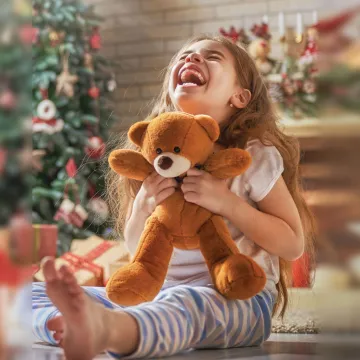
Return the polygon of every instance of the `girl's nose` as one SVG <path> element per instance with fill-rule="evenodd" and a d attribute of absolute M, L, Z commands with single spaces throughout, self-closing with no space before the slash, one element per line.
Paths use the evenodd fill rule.
<path fill-rule="evenodd" d="M 188 55 L 185 60 L 186 62 L 201 63 L 205 60 L 204 59 L 201 54 L 196 53 L 192 53 Z"/>

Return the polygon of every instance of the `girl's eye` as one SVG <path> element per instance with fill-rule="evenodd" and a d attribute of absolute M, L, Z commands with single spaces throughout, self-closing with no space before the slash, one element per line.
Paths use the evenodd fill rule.
<path fill-rule="evenodd" d="M 208 59 L 215 60 L 219 60 L 221 59 L 217 56 L 214 56 L 212 55 L 208 57 Z"/>
<path fill-rule="evenodd" d="M 159 148 L 157 148 L 156 151 L 157 154 L 161 154 L 162 152 L 163 151 Z"/>
<path fill-rule="evenodd" d="M 179 61 L 185 60 L 187 56 L 188 55 L 182 55 L 179 59 Z"/>
<path fill-rule="evenodd" d="M 175 147 L 174 150 L 175 153 L 180 153 L 180 151 L 181 151 L 179 147 Z"/>

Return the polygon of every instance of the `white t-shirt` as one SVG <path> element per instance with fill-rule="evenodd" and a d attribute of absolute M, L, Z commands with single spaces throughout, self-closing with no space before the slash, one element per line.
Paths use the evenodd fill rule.
<path fill-rule="evenodd" d="M 283 172 L 283 160 L 278 150 L 273 146 L 265 146 L 258 140 L 252 140 L 248 142 L 246 149 L 250 154 L 252 158 L 252 162 L 248 170 L 243 174 L 232 179 L 228 182 L 230 190 L 240 197 L 244 199 L 252 206 L 256 208 L 256 203 L 262 200 L 270 191 Z M 200 250 L 182 250 L 175 248 L 170 263 L 169 268 L 164 285 L 165 288 L 182 284 L 197 286 L 207 286 L 213 283 L 204 259 Z M 245 237 L 244 234 L 231 223 L 225 219 L 228 228 L 241 253 L 245 254 L 251 257 L 262 267 L 266 274 L 267 278 L 266 288 L 276 295 L 276 284 L 279 280 L 279 257 L 270 254 L 251 240 Z"/>

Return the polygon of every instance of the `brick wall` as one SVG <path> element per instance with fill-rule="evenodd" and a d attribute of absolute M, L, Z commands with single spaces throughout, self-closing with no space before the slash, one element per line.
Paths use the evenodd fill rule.
<path fill-rule="evenodd" d="M 296 22 L 296 13 L 301 12 L 305 26 L 312 23 L 313 11 L 317 11 L 319 17 L 333 12 L 340 7 L 343 8 L 359 2 L 357 0 L 300 0 L 85 0 L 94 5 L 96 12 L 106 18 L 102 27 L 103 47 L 103 52 L 107 57 L 118 60 L 121 65 L 121 69 L 117 70 L 118 89 L 116 93 L 117 111 L 122 120 L 119 126 L 125 128 L 135 121 L 142 119 L 147 114 L 151 100 L 158 94 L 161 83 L 161 70 L 166 67 L 170 59 L 181 46 L 186 39 L 193 35 L 201 33 L 217 33 L 220 27 L 228 28 L 232 25 L 249 29 L 254 22 L 259 23 L 264 15 L 268 16 L 270 28 L 275 40 L 278 36 L 278 14 L 281 10 L 285 13 L 287 26 L 294 26 Z M 273 52 L 278 55 L 280 51 L 279 44 L 274 40 L 273 45 Z"/>

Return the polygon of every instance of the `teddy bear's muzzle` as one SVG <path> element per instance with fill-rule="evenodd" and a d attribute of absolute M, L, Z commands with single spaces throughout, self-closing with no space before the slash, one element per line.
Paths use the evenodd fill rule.
<path fill-rule="evenodd" d="M 158 160 L 158 166 L 163 170 L 167 170 L 172 166 L 173 162 L 173 161 L 170 157 L 164 156 L 163 156 Z"/>
<path fill-rule="evenodd" d="M 157 173 L 164 177 L 169 178 L 174 178 L 179 176 L 187 172 L 191 167 L 191 162 L 185 157 L 181 155 L 176 154 L 169 152 L 165 152 L 160 155 L 154 160 L 154 166 Z"/>

